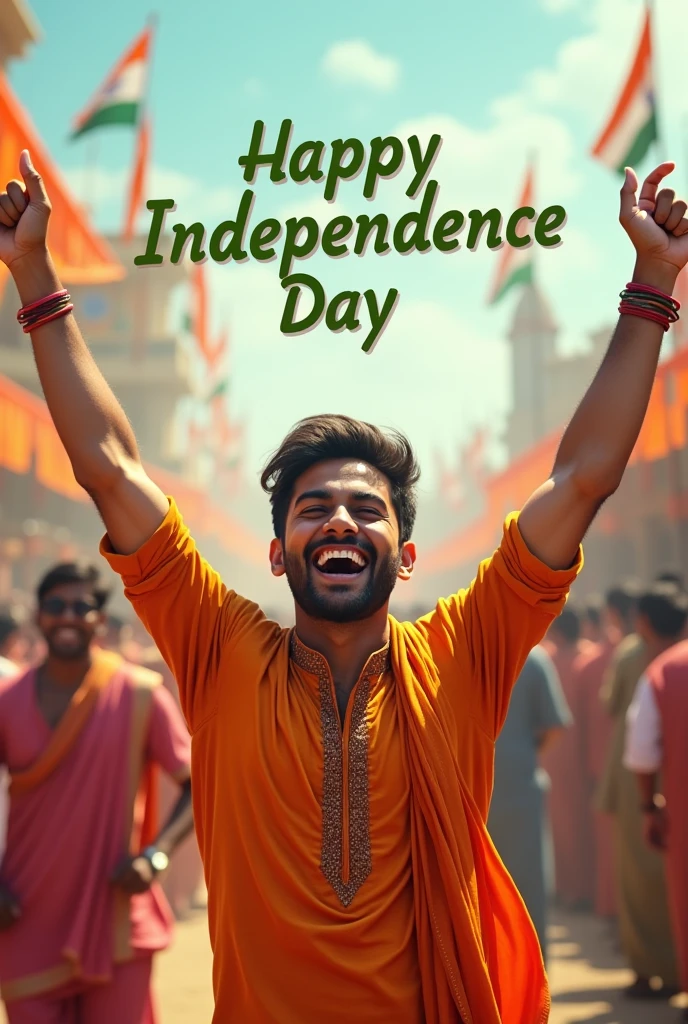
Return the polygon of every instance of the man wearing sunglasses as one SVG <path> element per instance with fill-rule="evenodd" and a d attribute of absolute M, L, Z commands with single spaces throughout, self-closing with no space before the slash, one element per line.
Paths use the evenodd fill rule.
<path fill-rule="evenodd" d="M 0 683 L 0 761 L 10 772 L 10 808 L 6 849 L 0 865 L 0 989 L 11 1024 L 154 1024 L 150 979 L 153 954 L 169 945 L 172 915 L 155 878 L 167 866 L 169 854 L 192 829 L 189 737 L 179 711 L 158 674 L 128 664 L 117 654 L 103 650 L 96 641 L 104 634 L 107 593 L 94 566 L 66 562 L 52 568 L 39 584 L 36 623 L 46 643 L 45 661 L 22 675 Z M 157 832 L 155 805 L 157 765 L 181 785 L 181 796 L 161 832 Z"/>

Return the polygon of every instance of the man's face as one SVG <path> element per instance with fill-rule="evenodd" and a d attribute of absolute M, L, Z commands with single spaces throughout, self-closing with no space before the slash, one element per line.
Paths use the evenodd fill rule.
<path fill-rule="evenodd" d="M 315 464 L 296 481 L 288 512 L 284 541 L 274 540 L 271 547 L 272 572 L 276 575 L 285 574 L 296 603 L 312 618 L 334 622 L 353 622 L 369 617 L 386 605 L 397 580 L 410 578 L 416 551 L 411 543 L 399 545 L 399 528 L 387 479 L 368 464 L 346 460 L 331 460 Z"/>
<path fill-rule="evenodd" d="M 99 610 L 96 598 L 87 583 L 70 583 L 56 586 L 45 595 L 40 604 L 36 619 L 38 627 L 45 639 L 50 655 L 61 660 L 79 659 L 85 656 L 98 629 L 104 621 L 104 617 Z"/>

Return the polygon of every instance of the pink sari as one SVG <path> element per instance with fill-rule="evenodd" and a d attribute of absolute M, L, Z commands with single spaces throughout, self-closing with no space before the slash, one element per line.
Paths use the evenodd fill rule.
<path fill-rule="evenodd" d="M 9 760 L 11 776 L 7 848 L 0 871 L 0 880 L 15 894 L 21 908 L 21 917 L 9 930 L 0 933 L 0 992 L 7 1003 L 73 984 L 105 983 L 111 979 L 114 965 L 168 946 L 173 919 L 159 887 L 131 899 L 108 884 L 115 865 L 149 839 L 143 832 L 152 825 L 151 812 L 145 813 L 143 788 L 150 775 L 144 758 L 152 690 L 119 657 L 98 651 L 92 667 L 57 728 L 52 732 L 42 717 L 35 697 L 35 669 L 28 672 L 3 695 L 2 714 L 20 738 Z"/>

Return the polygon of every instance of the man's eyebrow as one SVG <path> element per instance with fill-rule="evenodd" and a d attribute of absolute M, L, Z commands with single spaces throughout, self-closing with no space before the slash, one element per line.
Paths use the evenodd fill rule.
<path fill-rule="evenodd" d="M 328 501 L 332 499 L 332 493 L 325 489 L 313 489 L 301 493 L 294 500 L 295 505 L 307 500 L 323 500 Z M 351 496 L 354 501 L 373 501 L 387 509 L 387 504 L 384 498 L 378 494 L 368 491 L 356 491 Z"/>
<path fill-rule="evenodd" d="M 357 501 L 373 501 L 386 508 L 387 508 L 387 503 L 383 497 L 373 492 L 359 491 L 352 495 L 353 499 Z"/>
<path fill-rule="evenodd" d="M 303 492 L 295 498 L 295 504 L 305 500 L 328 500 L 331 498 L 331 494 L 327 490 L 321 489 L 314 489 L 309 491 Z"/>

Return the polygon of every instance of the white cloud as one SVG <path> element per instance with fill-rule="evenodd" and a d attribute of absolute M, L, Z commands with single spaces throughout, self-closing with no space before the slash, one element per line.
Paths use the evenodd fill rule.
<path fill-rule="evenodd" d="M 210 228 L 223 219 L 232 219 L 236 212 L 240 198 L 239 189 L 223 186 L 208 189 L 203 182 L 173 169 L 157 166 L 152 166 L 145 198 L 173 198 L 177 205 L 176 214 L 189 221 L 202 220 Z M 104 205 L 117 203 L 123 204 L 129 188 L 130 173 L 128 169 L 111 170 L 83 166 L 66 169 L 63 174 L 77 201 L 97 211 Z"/>
<path fill-rule="evenodd" d="M 400 79 L 400 65 L 398 61 L 375 51 L 368 42 L 361 40 L 350 40 L 333 44 L 324 55 L 321 66 L 324 73 L 334 81 L 345 84 L 362 85 L 384 93 L 396 89 Z"/>

